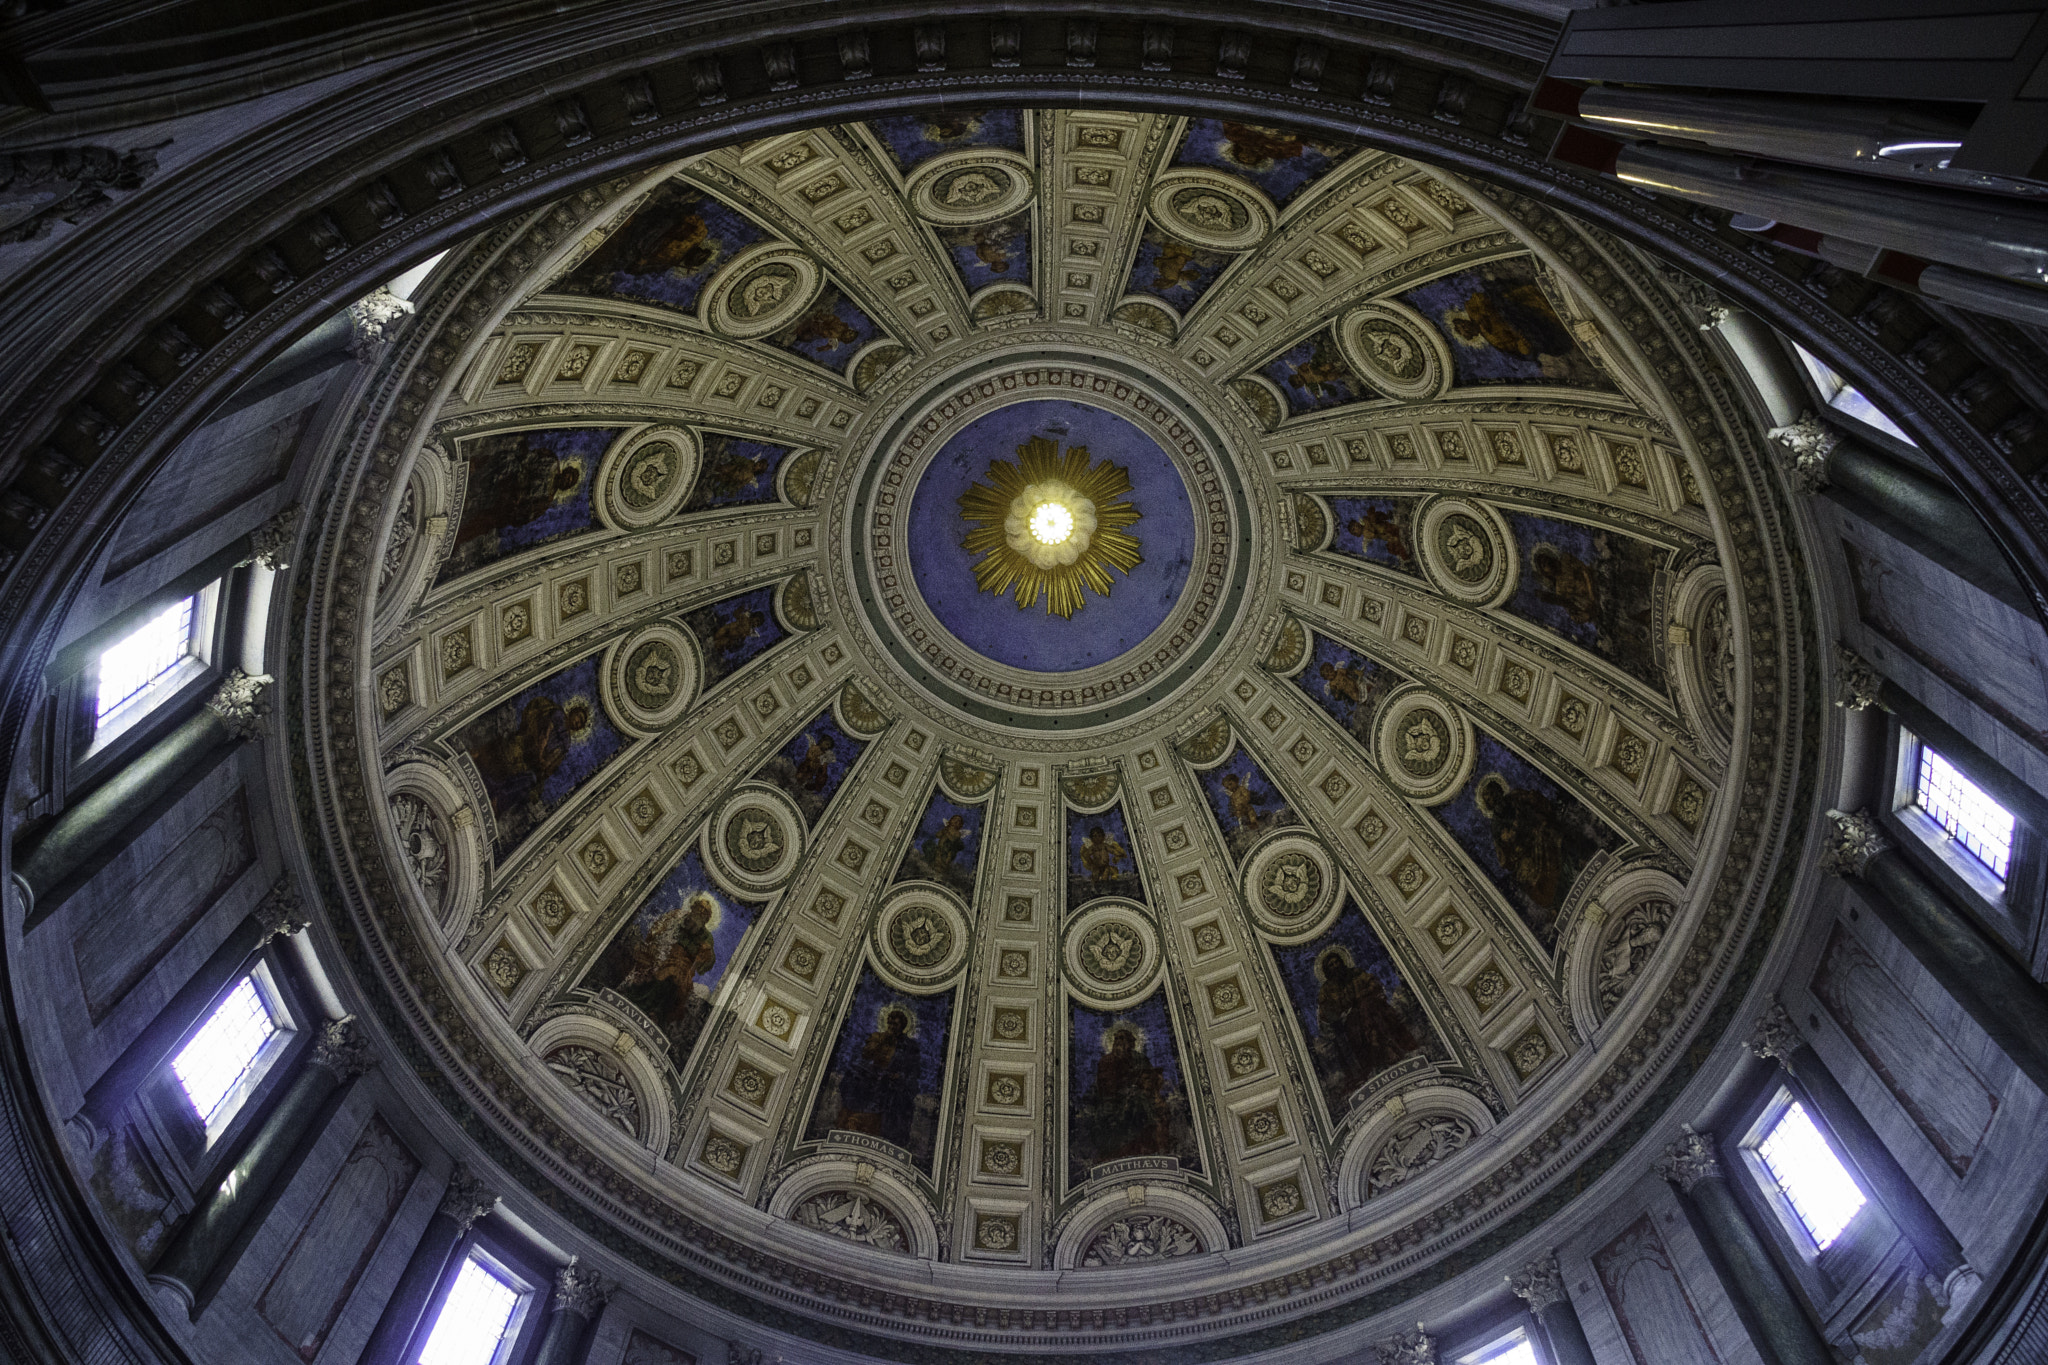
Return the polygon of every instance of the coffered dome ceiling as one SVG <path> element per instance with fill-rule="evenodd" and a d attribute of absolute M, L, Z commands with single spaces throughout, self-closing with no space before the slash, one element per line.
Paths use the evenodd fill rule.
<path fill-rule="evenodd" d="M 486 236 L 439 268 L 330 473 L 319 558 L 299 579 L 303 821 L 334 852 L 326 875 L 355 969 L 425 1086 L 504 1168 L 615 1256 L 720 1307 L 854 1351 L 1115 1348 L 1122 1332 L 1177 1322 L 1192 1355 L 1225 1356 L 1366 1321 L 1508 1249 L 1623 1158 L 1726 1027 L 1721 988 L 1758 960 L 1775 920 L 1782 851 L 1812 812 L 1811 637 L 1798 558 L 1734 393 L 1670 282 L 1621 245 L 1528 199 L 1365 148 L 1228 122 L 1097 112 L 985 110 L 884 118 L 756 142 L 596 188 Z"/>

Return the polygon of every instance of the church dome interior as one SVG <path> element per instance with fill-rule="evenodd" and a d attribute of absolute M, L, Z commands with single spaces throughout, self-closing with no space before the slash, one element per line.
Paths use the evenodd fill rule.
<path fill-rule="evenodd" d="M 16 293 L 6 498 L 8 1128 L 0 1312 L 24 1360 L 327 1365 L 767 1365 L 771 1362 L 1378 1361 L 1396 1365 L 2019 1365 L 2048 1340 L 2048 949 L 2042 941 L 2048 728 L 2041 292 L 1912 216 L 1936 196 L 2006 204 L 2030 243 L 2029 174 L 1878 189 L 1903 205 L 1867 261 L 1791 189 L 1748 217 L 1701 165 L 1725 145 L 1800 167 L 1822 121 L 1777 105 L 1778 150 L 1716 140 L 1729 79 L 1657 67 L 1660 14 L 1777 30 L 1719 0 L 1619 8 L 1471 3 L 1324 32 L 1279 15 L 1271 54 L 1237 28 L 1056 15 L 830 19 L 748 8 L 745 45 L 682 27 L 628 56 L 576 5 L 483 18 L 463 4 L 243 28 L 217 0 L 180 0 L 193 49 L 85 4 L 21 14 L 0 267 Z M 1709 133 L 1660 141 L 1608 111 L 1662 85 Z M 274 184 L 238 218 L 205 182 L 234 172 Z M 408 118 L 418 60 L 460 72 Z M 1885 127 L 1945 129 L 1926 98 Z"/>
<path fill-rule="evenodd" d="M 1594 1153 L 1632 1091 L 1683 1051 L 1694 992 L 1732 966 L 1792 808 L 1738 831 L 1728 786 L 1790 787 L 1806 747 L 1783 703 L 1815 647 L 1788 590 L 1794 562 L 1735 454 L 1737 411 L 1691 420 L 1644 380 L 1643 342 L 1714 368 L 1656 270 L 1588 233 L 1546 242 L 1535 221 L 1443 171 L 1360 146 L 1239 122 L 1032 108 L 902 115 L 760 139 L 643 176 L 549 248 L 506 234 L 453 253 L 423 283 L 412 345 L 448 353 L 446 397 L 382 439 L 418 440 L 415 466 L 376 500 L 322 498 L 376 528 L 359 582 L 368 646 L 309 621 L 308 661 L 350 683 L 322 712 L 335 800 L 362 784 L 363 939 L 395 997 L 469 1027 L 419 1038 L 567 1165 L 598 1218 L 733 1229 L 858 1305 L 883 1296 L 906 1255 L 955 1264 L 954 1293 L 996 1305 L 1029 1284 L 1041 1331 L 1079 1310 L 1149 1318 L 1305 1263 L 1337 1289 L 1482 1237 L 1558 1174 L 1537 1143 Z M 436 326 L 495 269 L 503 315 L 457 350 Z M 1771 549 L 1774 586 L 1729 591 L 1734 534 Z"/>

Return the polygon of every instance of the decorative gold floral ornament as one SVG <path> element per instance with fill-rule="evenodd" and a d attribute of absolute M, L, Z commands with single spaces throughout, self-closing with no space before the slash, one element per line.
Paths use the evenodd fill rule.
<path fill-rule="evenodd" d="M 975 526 L 963 542 L 968 553 L 984 555 L 973 567 L 979 589 L 1000 595 L 1013 592 L 1020 610 L 1033 606 L 1043 592 L 1048 613 L 1070 618 L 1084 605 L 1084 586 L 1105 597 L 1111 592 L 1110 568 L 1126 574 L 1142 562 L 1138 541 L 1124 530 L 1142 516 L 1133 505 L 1116 499 L 1132 488 L 1126 470 L 1105 460 L 1091 466 L 1086 446 L 1070 446 L 1062 457 L 1057 441 L 1037 436 L 1017 447 L 1017 462 L 991 461 L 986 483 L 977 483 L 959 498 L 963 517 Z"/>

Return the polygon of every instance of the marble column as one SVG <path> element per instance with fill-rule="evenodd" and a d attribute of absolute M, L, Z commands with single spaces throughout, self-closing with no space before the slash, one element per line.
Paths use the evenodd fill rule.
<path fill-rule="evenodd" d="M 430 1218 L 360 1357 L 357 1365 L 398 1365 L 453 1257 L 470 1230 L 495 1207 L 498 1198 L 467 1167 L 459 1165 L 453 1170 L 446 1190 L 434 1216 Z"/>
<path fill-rule="evenodd" d="M 1774 1000 L 1754 1028 L 1747 1045 L 1756 1057 L 1775 1062 L 1795 1080 L 1828 1129 L 1846 1151 L 1876 1199 L 1910 1243 L 1924 1268 L 1940 1282 L 1936 1297 L 1947 1308 L 1968 1300 L 1981 1284 L 1981 1277 L 1970 1267 L 1959 1242 L 1810 1045 L 1783 1004 Z"/>
<path fill-rule="evenodd" d="M 91 1086 L 73 1122 L 91 1148 L 96 1148 L 113 1127 L 121 1108 L 169 1058 L 222 992 L 247 968 L 251 960 L 272 938 L 293 936 L 308 926 L 311 920 L 288 877 L 280 879 L 253 910 Z"/>
<path fill-rule="evenodd" d="M 1549 1252 L 1516 1273 L 1505 1277 L 1511 1292 L 1526 1302 L 1548 1338 L 1556 1365 L 1597 1365 L 1594 1356 L 1566 1287 L 1554 1252 Z"/>
<path fill-rule="evenodd" d="M 596 1274 L 578 1266 L 574 1257 L 558 1271 L 551 1305 L 552 1313 L 533 1365 L 581 1365 L 586 1354 L 593 1323 L 606 1302 L 607 1293 Z"/>
<path fill-rule="evenodd" d="M 1798 422 L 1774 429 L 1768 434 L 1787 454 L 1798 485 L 1881 527 L 1968 582 L 2020 610 L 2030 610 L 2029 594 L 1975 512 L 1951 489 L 1827 425 L 1809 411 Z"/>
<path fill-rule="evenodd" d="M 2003 954 L 1974 924 L 1912 866 L 1868 813 L 1828 812 L 1836 831 L 1822 854 L 1822 869 L 1841 878 L 1857 880 L 1866 892 L 1865 901 L 1903 945 L 2036 1086 L 2048 1091 L 2048 990 Z"/>
<path fill-rule="evenodd" d="M 1779 1365 L 1834 1365 L 1835 1358 L 1799 1305 L 1798 1289 L 1786 1281 L 1736 1196 L 1715 1153 L 1713 1136 L 1686 1128 L 1684 1137 L 1670 1147 L 1657 1166 L 1658 1173 L 1676 1187 L 1732 1302 L 1768 1360 L 1774 1356 Z"/>
<path fill-rule="evenodd" d="M 15 863 L 15 877 L 26 894 L 24 931 L 33 929 L 54 907 L 50 893 L 63 887 L 161 798 L 166 788 L 212 756 L 218 748 L 257 737 L 268 709 L 261 692 L 273 680 L 267 675 L 250 675 L 233 669 L 218 691 L 188 719 L 76 803 L 67 807 Z"/>
<path fill-rule="evenodd" d="M 359 1025 L 352 1016 L 325 1024 L 296 1076 L 213 1190 L 189 1213 L 149 1279 L 180 1294 L 195 1322 L 218 1288 L 246 1240 L 281 1191 L 287 1177 L 321 1134 L 332 1103 L 345 1085 L 375 1064 Z"/>

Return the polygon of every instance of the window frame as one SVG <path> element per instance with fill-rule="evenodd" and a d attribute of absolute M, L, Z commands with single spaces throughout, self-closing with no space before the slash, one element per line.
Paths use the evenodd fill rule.
<path fill-rule="evenodd" d="M 545 1283 L 535 1285 L 515 1267 L 478 1240 L 472 1240 L 458 1256 L 452 1258 L 430 1306 L 408 1346 L 400 1365 L 422 1365 L 422 1356 L 447 1305 L 447 1301 L 463 1269 L 472 1261 L 481 1264 L 487 1272 L 510 1284 L 516 1297 L 514 1306 L 506 1327 L 490 1360 L 482 1365 L 507 1365 L 516 1356 L 530 1319 L 537 1318 L 536 1305 L 545 1292 Z"/>
<path fill-rule="evenodd" d="M 96 650 L 80 678 L 81 700 L 91 719 L 91 735 L 82 757 L 88 761 L 214 668 L 222 641 L 217 627 L 223 584 L 218 578 L 193 592 L 179 595 L 139 616 L 127 630 Z M 98 713 L 100 669 L 106 655 L 169 607 L 189 602 L 193 610 L 183 653 L 175 662 L 105 714 Z"/>
<path fill-rule="evenodd" d="M 1989 934 L 2025 954 L 2035 935 L 2035 911 L 2041 899 L 2044 867 L 2039 841 L 2024 812 L 2013 810 L 2014 832 L 2007 874 L 2002 884 L 1975 856 L 1956 847 L 1944 828 L 1916 806 L 1919 753 L 1924 748 L 1932 748 L 1974 784 L 1984 787 L 1976 757 L 1942 748 L 1919 735 L 1906 720 L 1895 715 L 1890 718 L 1886 772 L 1889 789 L 1884 796 L 1882 824 L 1906 857 L 1959 905 L 1983 922 Z"/>
<path fill-rule="evenodd" d="M 1903 458 L 1918 467 L 1932 467 L 1925 453 L 1884 410 L 1824 359 L 1790 338 L 1784 338 L 1785 343 L 1803 386 L 1814 401 L 1816 413 L 1841 424 L 1859 438 L 1868 440 L 1886 452 Z M 1880 426 L 1839 401 L 1843 394 L 1852 392 L 1891 427 Z"/>
<path fill-rule="evenodd" d="M 187 719 L 239 657 L 248 598 L 246 570 L 233 564 L 241 551 L 228 551 L 165 585 L 61 650 L 45 673 L 54 698 L 55 786 L 62 794 L 62 809 Z M 194 595 L 201 597 L 206 621 L 193 657 L 180 665 L 181 676 L 109 730 L 101 728 L 96 712 L 99 655 L 167 606 Z"/>
<path fill-rule="evenodd" d="M 209 1187 L 265 1116 L 310 1049 L 318 1016 L 294 967 L 274 943 L 254 954 L 207 1004 L 129 1101 L 136 1136 L 149 1148 L 159 1169 L 194 1194 Z M 281 1028 L 266 1044 L 266 1054 L 237 1087 L 241 1093 L 216 1122 L 210 1124 L 197 1114 L 171 1064 L 244 977 L 261 973 L 261 988 L 270 992 Z"/>
<path fill-rule="evenodd" d="M 206 1150 L 211 1151 L 229 1131 L 285 1055 L 306 1030 L 289 1005 L 269 962 L 260 958 L 228 984 L 166 1060 L 174 1086 L 205 1131 Z M 251 982 L 275 1029 L 228 1092 L 213 1117 L 199 1114 L 175 1071 L 175 1062 L 245 979 Z"/>
<path fill-rule="evenodd" d="M 1831 1127 L 1821 1109 L 1796 1077 L 1775 1068 L 1760 1069 L 1759 1083 L 1750 1100 L 1733 1117 L 1719 1150 L 1732 1192 L 1748 1210 L 1752 1224 L 1806 1301 L 1804 1308 L 1826 1335 L 1840 1326 L 1839 1317 L 1861 1297 L 1873 1277 L 1895 1258 L 1905 1235 Z M 1800 1104 L 1818 1132 L 1864 1194 L 1866 1202 L 1826 1249 L 1820 1249 L 1755 1150 L 1793 1102 Z"/>
<path fill-rule="evenodd" d="M 546 1323 L 545 1300 L 552 1290 L 555 1267 L 541 1257 L 501 1219 L 495 1218 L 476 1223 L 456 1244 L 395 1365 L 419 1365 L 419 1360 L 463 1264 L 475 1254 L 516 1284 L 522 1297 L 512 1324 L 490 1365 L 529 1365 L 537 1352 Z"/>
<path fill-rule="evenodd" d="M 1461 1338 L 1452 1348 L 1440 1353 L 1440 1358 L 1452 1365 L 1492 1365 L 1516 1346 L 1527 1343 L 1536 1365 L 1558 1365 L 1549 1345 L 1547 1335 L 1539 1329 L 1534 1314 L 1525 1309 L 1503 1325 L 1497 1321 L 1484 1332 Z"/>

